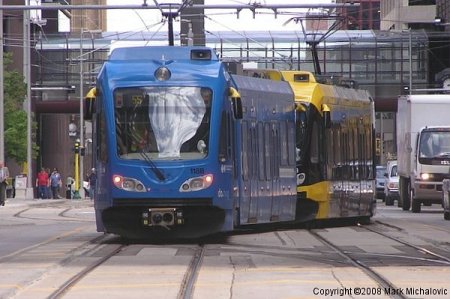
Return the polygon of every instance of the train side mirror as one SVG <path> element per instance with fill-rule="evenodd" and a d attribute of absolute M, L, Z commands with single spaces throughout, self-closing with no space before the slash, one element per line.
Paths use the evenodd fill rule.
<path fill-rule="evenodd" d="M 84 115 L 84 119 L 87 120 L 91 120 L 92 118 L 93 113 L 95 113 L 95 106 L 96 92 L 96 88 L 91 88 L 87 94 L 84 100 L 84 109 L 85 107 Z"/>
<path fill-rule="evenodd" d="M 235 119 L 242 119 L 243 117 L 243 112 L 242 101 L 240 95 L 237 91 L 237 90 L 232 87 L 230 87 L 229 91 L 229 95 L 231 98 L 232 105 L 233 109 L 233 112 Z"/>
<path fill-rule="evenodd" d="M 323 106 L 322 104 L 322 109 L 323 123 L 323 127 L 327 129 L 331 128 L 331 112 L 329 107 L 325 104 Z"/>

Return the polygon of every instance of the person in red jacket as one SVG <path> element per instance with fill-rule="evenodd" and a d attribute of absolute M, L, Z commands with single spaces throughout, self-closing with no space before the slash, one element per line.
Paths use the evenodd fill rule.
<path fill-rule="evenodd" d="M 37 197 L 43 199 L 48 199 L 49 176 L 47 172 L 44 167 L 42 167 L 40 172 L 37 175 L 36 181 L 37 193 Z"/>

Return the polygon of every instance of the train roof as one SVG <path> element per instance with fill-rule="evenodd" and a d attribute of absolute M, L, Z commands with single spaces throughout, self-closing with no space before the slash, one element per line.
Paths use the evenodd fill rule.
<path fill-rule="evenodd" d="M 151 82 L 157 80 L 154 73 L 159 69 L 167 69 L 171 79 L 166 81 L 167 83 L 178 82 L 177 84 L 188 84 L 191 82 L 224 76 L 224 66 L 212 49 L 205 47 L 153 46 L 147 47 L 127 47 L 114 49 L 109 58 L 104 64 L 97 78 L 102 81 L 107 79 L 111 87 L 122 85 L 138 85 L 144 82 Z"/>
<path fill-rule="evenodd" d="M 217 61 L 218 57 L 212 49 L 207 47 L 190 47 L 168 46 L 146 46 L 142 47 L 131 47 L 117 48 L 112 51 L 109 57 L 109 61 L 122 60 L 163 60 L 167 61 L 172 60 L 179 60 L 212 61 Z"/>
<path fill-rule="evenodd" d="M 248 76 L 253 76 L 275 80 L 280 80 L 289 82 L 294 92 L 296 100 L 309 102 L 319 105 L 315 101 L 323 98 L 327 98 L 331 100 L 338 101 L 369 102 L 373 101 L 368 91 L 354 88 L 350 86 L 353 82 L 350 80 L 341 80 L 342 85 L 336 84 L 337 81 L 329 80 L 325 80 L 322 78 L 316 78 L 312 73 L 307 71 L 291 70 L 259 69 L 245 70 Z"/>
<path fill-rule="evenodd" d="M 353 88 L 344 84 L 340 85 L 334 84 L 327 84 L 318 82 L 312 73 L 303 71 L 281 71 L 284 80 L 290 82 L 297 99 L 301 100 L 302 99 L 310 101 L 313 101 L 315 97 L 322 97 L 339 101 L 353 101 L 370 102 L 373 100 L 367 90 Z"/>

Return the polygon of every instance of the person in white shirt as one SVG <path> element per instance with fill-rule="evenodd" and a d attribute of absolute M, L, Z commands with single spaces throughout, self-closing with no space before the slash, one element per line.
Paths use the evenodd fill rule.
<path fill-rule="evenodd" d="M 9 177 L 9 171 L 7 167 L 5 166 L 4 166 L 3 162 L 0 162 L 0 206 L 4 206 L 5 204 L 6 196 L 6 192 L 7 180 Z"/>

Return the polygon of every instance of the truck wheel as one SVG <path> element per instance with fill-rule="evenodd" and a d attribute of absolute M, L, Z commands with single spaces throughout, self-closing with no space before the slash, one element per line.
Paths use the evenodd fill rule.
<path fill-rule="evenodd" d="M 394 203 L 394 199 L 390 196 L 386 196 L 385 203 L 386 206 L 392 206 Z"/>
<path fill-rule="evenodd" d="M 450 220 L 450 212 L 446 211 L 444 213 L 444 219 L 446 220 Z"/>
<path fill-rule="evenodd" d="M 421 204 L 420 200 L 416 199 L 413 199 L 412 202 L 412 212 L 415 213 L 420 213 L 421 211 Z"/>

